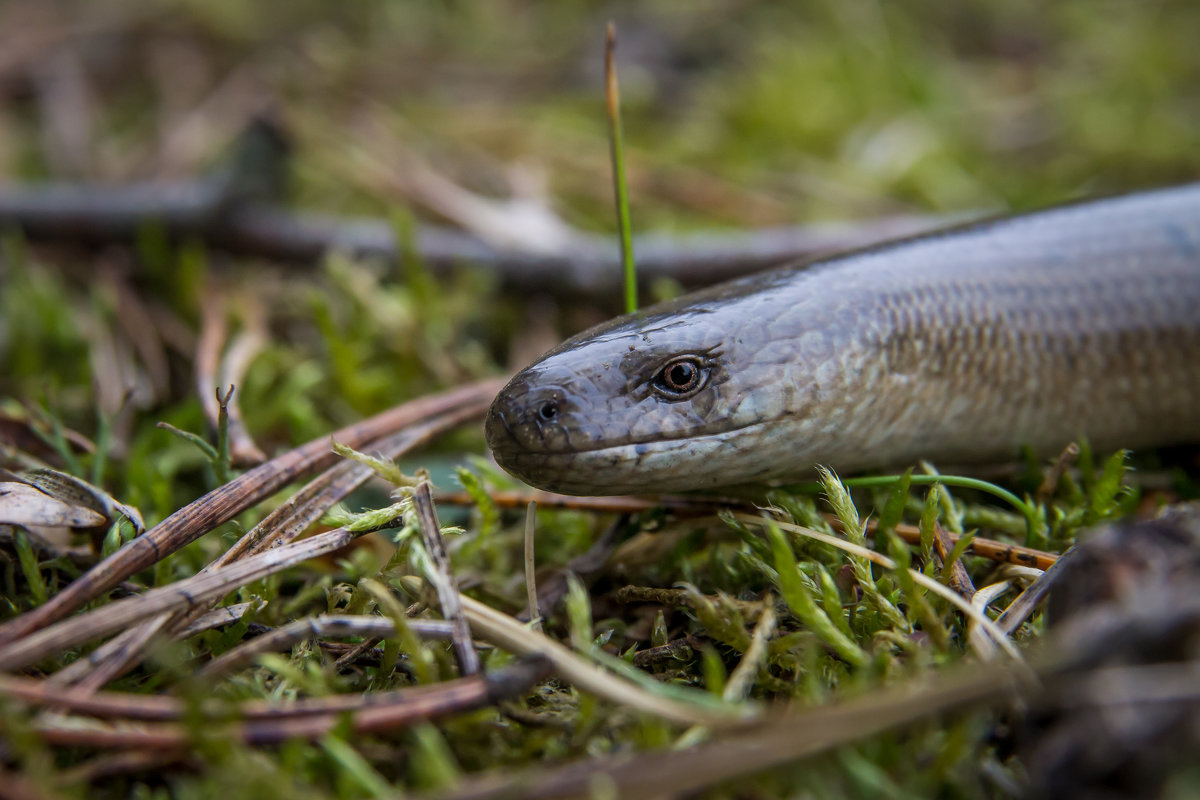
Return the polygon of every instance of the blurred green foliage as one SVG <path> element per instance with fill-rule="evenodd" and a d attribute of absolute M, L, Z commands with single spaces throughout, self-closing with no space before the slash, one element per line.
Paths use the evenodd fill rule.
<path fill-rule="evenodd" d="M 215 161 L 252 114 L 270 108 L 294 137 L 293 202 L 303 208 L 410 219 L 436 217 L 396 189 L 412 156 L 469 190 L 497 198 L 511 193 L 513 164 L 543 175 L 546 205 L 581 229 L 614 230 L 601 79 L 604 22 L 616 19 L 634 230 L 748 228 L 824 219 L 850 220 L 897 212 L 1004 211 L 1194 179 L 1200 174 L 1200 4 L 1190 0 L 1034 0 L 747 2 L 736 0 L 621 2 L 238 2 L 234 0 L 62 2 L 11 1 L 0 9 L 0 51 L 23 54 L 0 65 L 0 174 L 25 180 L 84 177 L 113 180 L 198 174 Z M 77 458 L 84 474 L 102 457 L 99 482 L 154 523 L 214 486 L 217 479 L 201 451 L 153 426 L 157 420 L 203 432 L 190 361 L 209 286 L 225 291 L 234 329 L 265 321 L 269 338 L 237 391 L 248 429 L 272 453 L 432 389 L 509 369 L 512 342 L 547 346 L 597 314 L 536 298 L 498 296 L 495 277 L 466 263 L 452 280 L 435 284 L 414 260 L 397 272 L 335 254 L 311 272 L 165 245 L 148 230 L 136 254 L 33 251 L 8 231 L 0 255 L 0 412 L 33 416 L 48 437 L 56 420 L 91 437 L 114 420 L 112 452 Z M 576 639 L 602 638 L 617 653 L 692 634 L 706 638 L 706 649 L 650 668 L 662 680 L 721 692 L 754 631 L 743 606 L 771 593 L 784 616 L 750 696 L 822 702 L 963 658 L 962 620 L 938 597 L 824 546 L 710 522 L 684 523 L 648 513 L 625 523 L 633 533 L 615 556 L 622 569 L 596 586 Z M 22 713 L 0 704 L 13 762 L 39 786 L 75 796 L 188 797 L 356 797 L 392 786 L 440 788 L 457 775 L 660 745 L 676 736 L 662 724 L 549 684 L 521 707 L 542 720 L 489 710 L 392 737 L 342 738 L 254 751 L 202 740 L 198 770 L 138 773 L 93 786 L 56 777 L 54 765 L 73 766 L 88 754 L 42 749 Z M 988 717 L 974 716 L 844 748 L 834 756 L 713 792 L 716 797 L 852 796 L 992 796 L 1001 790 L 984 775 L 1005 772 Z M 376 611 L 361 582 L 400 582 L 404 557 L 361 551 L 344 560 L 261 582 L 228 600 L 269 599 L 253 621 L 267 625 L 326 610 Z M 320 649 L 306 644 L 238 673 L 217 692 L 230 700 L 390 688 L 411 678 L 374 667 L 340 675 Z M 523 608 L 522 518 L 486 504 L 453 554 L 461 582 L 511 610 Z M 184 331 L 164 338 L 167 384 L 121 405 L 100 402 L 107 341 L 142 382 L 149 366 L 128 330 L 127 287 L 159 324 Z M 1083 523 L 1129 509 L 1137 495 L 1118 492 L 1122 461 L 1064 482 L 1046 518 L 1052 544 L 1067 545 Z M 1022 536 L 1024 520 L 978 496 L 906 487 L 889 508 L 912 522 L 934 513 L 949 531 L 978 525 Z M 537 563 L 562 566 L 613 522 L 592 514 L 541 510 L 538 515 Z M 4 562 L 4 616 L 29 607 L 75 574 L 65 563 L 36 564 Z M 157 584 L 193 574 L 263 514 L 254 510 L 170 558 L 142 580 Z M 65 133 L 53 109 L 73 106 L 38 77 L 54 58 L 77 58 L 86 100 Z M 189 692 L 188 666 L 166 660 L 119 680 L 117 689 L 149 691 L 164 683 Z M 617 603 L 619 585 L 667 587 L 689 586 L 680 605 Z M 827 528 L 810 494 L 779 493 L 770 498 L 798 524 Z M 421 659 L 437 675 L 454 671 L 446 651 L 390 644 L 383 658 Z M 192 640 L 178 659 L 225 652 L 245 631 L 238 627 Z M 484 449 L 473 430 L 444 445 L 456 462 Z M 479 465 L 471 493 L 512 484 L 505 476 Z M 858 498 L 863 514 L 888 507 L 889 489 Z M 35 33 L 51 43 L 38 51 L 10 49 Z M 972 577 L 987 577 L 991 565 L 971 557 Z M 567 621 L 550 619 L 556 637 L 567 640 Z M 64 158 L 73 131 L 85 141 Z"/>

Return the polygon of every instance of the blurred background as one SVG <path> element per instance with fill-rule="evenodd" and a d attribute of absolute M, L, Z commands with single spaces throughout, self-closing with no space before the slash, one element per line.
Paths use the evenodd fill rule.
<path fill-rule="evenodd" d="M 605 25 L 615 19 L 634 227 L 637 232 L 740 231 L 824 221 L 873 223 L 881 218 L 1020 210 L 1076 198 L 1194 180 L 1200 172 L 1200 4 L 1186 0 L 998 0 L 890 3 L 868 0 L 781 3 L 711 0 L 600 3 L 580 2 L 160 2 L 8 0 L 0 5 L 0 175 L 5 183 L 186 181 L 228 164 L 235 140 L 254 119 L 272 119 L 289 143 L 287 207 L 380 218 L 404 237 L 434 223 L 510 249 L 571 254 L 572 236 L 615 229 L 601 70 Z M 152 427 L 159 418 L 191 431 L 204 429 L 195 383 L 197 344 L 217 326 L 244 345 L 237 389 L 248 425 L 269 452 L 431 389 L 506 371 L 609 312 L 617 298 L 567 299 L 531 290 L 501 292 L 496 270 L 464 258 L 434 280 L 415 252 L 400 266 L 335 253 L 308 267 L 224 252 L 196 237 L 169 242 L 149 223 L 131 246 L 52 247 L 5 232 L 0 303 L 0 411 L 54 417 L 90 436 L 110 428 L 115 462 L 99 470 L 152 520 L 174 509 L 177 490 L 151 487 L 134 473 L 198 476 L 205 461 L 189 446 Z M 477 431 L 461 444 L 482 453 Z"/>
<path fill-rule="evenodd" d="M 659 235 L 666 252 L 695 232 L 752 233 L 768 228 L 838 224 L 844 233 L 1030 209 L 1064 201 L 1197 180 L 1200 172 L 1200 4 L 1194 0 L 886 0 L 557 2 L 141 0 L 0 0 L 0 467 L 20 467 L 7 445 L 101 486 L 153 525 L 223 481 L 199 446 L 156 426 L 161 421 L 212 440 L 213 387 L 234 384 L 243 428 L 268 456 L 421 394 L 510 371 L 620 306 L 619 289 L 569 288 L 596 245 L 616 241 L 602 71 L 605 23 L 615 21 L 634 232 Z M 667 745 L 668 727 L 581 697 L 561 720 L 481 724 L 482 715 L 445 722 L 446 746 L 430 726 L 410 738 L 358 740 L 360 756 L 391 783 L 430 788 L 466 772 Z M 842 750 L 799 778 L 729 790 L 739 796 L 794 797 L 797 785 L 822 797 L 1016 796 L 1003 753 L 980 760 L 996 729 L 975 717 Z M 362 797 L 360 763 L 290 746 L 246 755 L 200 736 L 205 748 L 192 776 L 149 774 L 95 795 L 85 777 L 138 768 L 95 757 L 88 772 L 70 771 L 85 755 L 29 747 L 26 766 L 69 796 Z M 399 259 L 340 248 L 314 258 L 279 258 L 211 236 L 244 193 L 286 214 L 320 213 L 335 232 L 356 217 Z M 734 595 L 763 584 L 727 531 L 705 544 L 689 531 L 668 554 L 648 547 L 632 580 L 657 588 L 684 580 Z M 377 574 L 396 548 L 385 545 L 300 569 L 259 621 L 275 625 L 362 596 L 353 581 Z M 502 534 L 466 536 L 478 563 L 455 563 L 464 585 L 511 609 L 524 604 L 522 527 L 514 515 Z M 616 529 L 610 515 L 541 511 L 537 564 L 561 566 Z M 363 689 L 316 654 L 302 654 L 275 677 L 256 671 L 221 688 L 232 697 L 279 697 L 324 684 Z M 481 426 L 468 426 L 404 467 L 431 467 L 440 489 L 455 488 L 449 467 L 470 462 L 491 489 L 508 485 L 485 464 Z M 767 676 L 759 692 L 826 702 L 843 672 L 812 638 L 795 682 Z M 155 567 L 155 583 L 194 574 L 266 513 L 252 509 Z M 598 603 L 596 629 L 615 650 L 651 642 L 652 607 Z M 8 552 L 0 553 L 0 620 L 36 605 Z M 98 218 L 143 210 L 124 234 L 80 241 L 81 219 L 62 212 L 73 202 Z M 895 680 L 954 655 L 907 640 L 891 668 Z M 152 692 L 187 674 L 177 665 L 124 683 Z M 549 259 L 567 278 L 514 281 L 517 270 Z M 688 275 L 651 281 L 644 299 L 677 294 Z M 497 530 L 499 513 L 489 519 L 443 508 L 442 519 Z M 243 634 L 237 630 L 198 646 L 219 653 Z M 162 220 L 173 203 L 192 215 L 173 230 Z M 50 220 L 36 232 L 11 223 L 21 213 Z M 869 687 L 880 675 L 863 669 L 842 685 Z M 79 571 L 60 565 L 49 571 L 56 589 Z M 542 698 L 562 704 L 569 693 L 545 685 Z M 432 230 L 458 244 L 434 254 Z M 388 502 L 382 491 L 353 507 Z M 690 632 L 690 611 L 671 617 Z"/>
<path fill-rule="evenodd" d="M 285 5 L 232 2 L 51 2 L 8 0 L 0 8 L 0 169 L 8 179 L 71 177 L 118 180 L 191 174 L 209 163 L 258 110 L 277 109 L 296 141 L 296 202 L 308 206 L 373 212 L 405 199 L 394 186 L 398 155 L 416 157 L 472 189 L 503 195 L 512 168 L 537 171 L 557 211 L 573 224 L 600 229 L 611 221 L 600 68 L 605 21 L 616 20 L 634 199 L 639 227 L 756 226 L 816 218 L 846 219 L 896 207 L 951 210 L 1031 204 L 1189 177 L 1196 171 L 1200 12 L 1190 1 L 893 3 L 858 0 L 777 4 L 732 0 L 538 3 L 296 2 Z"/>

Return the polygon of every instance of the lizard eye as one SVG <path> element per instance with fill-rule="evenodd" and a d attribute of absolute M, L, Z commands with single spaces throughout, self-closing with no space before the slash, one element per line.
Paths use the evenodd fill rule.
<path fill-rule="evenodd" d="M 708 371 L 700 357 L 688 355 L 673 359 L 664 366 L 656 373 L 651 382 L 652 389 L 661 397 L 668 400 L 680 400 L 688 398 L 704 386 Z"/>

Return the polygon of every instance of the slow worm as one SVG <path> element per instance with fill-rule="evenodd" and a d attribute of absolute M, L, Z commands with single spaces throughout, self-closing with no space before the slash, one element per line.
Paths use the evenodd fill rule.
<path fill-rule="evenodd" d="M 612 320 L 567 341 L 515 376 L 493 403 L 486 424 L 488 442 L 501 466 L 536 487 L 577 495 L 677 491 L 798 477 L 820 463 L 842 471 L 912 463 L 920 458 L 955 464 L 1009 459 L 1025 444 L 1046 455 L 1083 436 L 1099 448 L 1144 448 L 1200 440 L 1200 184 L 1066 206 L 962 227 L 738 279 Z"/>

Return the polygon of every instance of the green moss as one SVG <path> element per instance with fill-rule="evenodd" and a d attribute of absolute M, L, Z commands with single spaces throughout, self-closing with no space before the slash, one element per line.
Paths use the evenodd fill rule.
<path fill-rule="evenodd" d="M 1200 5 L 1184 0 L 1145 4 L 1088 0 L 894 4 L 855 0 L 796 5 L 658 1 L 617 9 L 633 225 L 638 231 L 757 226 L 906 212 L 1001 211 L 1194 178 L 1198 173 Z M 107 4 L 103 27 L 129 58 L 104 61 L 87 78 L 95 110 L 89 133 L 98 175 L 150 174 L 170 139 L 178 172 L 202 172 L 241 125 L 238 80 L 267 87 L 295 138 L 293 202 L 304 209 L 388 216 L 402 232 L 429 213 L 395 191 L 407 150 L 469 190 L 503 197 L 511 163 L 545 167 L 552 209 L 585 230 L 614 229 L 599 61 L 605 19 L 591 4 L 245 3 L 209 1 L 155 5 L 149 14 Z M 98 409 L 93 346 L 99 329 L 121 343 L 139 381 L 148 369 L 126 331 L 116 279 L 158 315 L 195 334 L 209 287 L 223 290 L 232 332 L 263 318 L 270 336 L 236 392 L 248 428 L 266 451 L 277 452 L 414 396 L 508 369 L 511 343 L 535 347 L 574 330 L 576 308 L 500 295 L 495 277 L 468 264 L 438 282 L 413 258 L 396 271 L 334 253 L 319 269 L 303 271 L 170 243 L 148 224 L 131 254 L 35 251 L 7 232 L 0 248 L 0 408 L 30 416 L 62 466 L 139 509 L 150 526 L 218 484 L 218 471 L 204 452 L 156 427 L 160 419 L 215 444 L 196 400 L 190 344 L 166 343 L 167 388 L 119 414 Z M 751 646 L 764 601 L 778 618 L 749 690 L 751 702 L 823 703 L 921 677 L 968 657 L 962 616 L 911 578 L 818 542 L 741 523 L 649 513 L 628 517 L 538 509 L 536 565 L 561 568 L 616 524 L 621 538 L 610 565 L 545 621 L 555 639 L 616 657 L 682 641 L 688 652 L 641 673 L 671 697 L 720 696 Z M 0 700 L 6 769 L 18 771 L 44 793 L 104 797 L 348 797 L 450 785 L 457 777 L 675 744 L 704 737 L 547 681 L 525 699 L 394 736 L 329 738 L 250 750 L 197 734 L 195 768 L 133 772 L 88 785 L 64 771 L 96 756 L 85 749 L 52 750 L 37 738 L 28 714 Z M 215 685 L 198 688 L 186 677 L 196 665 L 235 646 L 251 628 L 329 612 L 403 615 L 413 552 L 406 539 L 286 571 L 227 598 L 262 605 L 236 625 L 197 637 L 116 682 L 119 690 L 200 692 L 232 701 L 385 690 L 453 675 L 449 651 L 402 631 L 381 644 L 376 657 L 339 672 L 335 657 L 308 643 L 266 657 Z M 1129 513 L 1140 494 L 1124 457 L 1085 452 L 1049 498 L 1034 500 L 1042 466 L 1000 488 L 923 475 L 866 485 L 776 490 L 766 498 L 782 520 L 830 533 L 823 513 L 836 515 L 854 538 L 934 578 L 942 572 L 929 555 L 932 527 L 1065 549 L 1089 524 Z M 980 775 L 1011 769 L 990 743 L 993 718 L 977 714 L 858 742 L 832 756 L 712 790 L 714 797 L 855 796 L 990 796 L 997 790 Z M 477 506 L 450 547 L 455 573 L 470 592 L 513 614 L 524 608 L 523 511 L 501 510 L 485 493 L 514 484 L 478 460 L 459 477 Z M 0 109 L 0 165 L 8 175 L 56 175 L 36 91 Z M 37 559 L 24 542 L 0 555 L 0 619 L 35 606 L 79 574 L 62 560 Z M 284 492 L 134 578 L 159 586 L 194 574 L 288 494 Z M 485 450 L 476 428 L 437 443 L 439 464 L 465 464 Z M 615 593 L 626 585 L 662 591 L 686 584 L 685 600 L 620 603 Z M 188 52 L 200 66 L 188 85 L 183 68 L 149 68 L 142 54 Z M 102 445 L 95 457 L 65 446 L 65 429 L 78 430 Z M 889 534 L 900 522 L 922 527 L 922 544 L 906 547 Z M 977 585 L 989 581 L 993 565 L 973 556 L 963 563 Z M 1170 482 L 1195 494 L 1196 477 L 1176 468 Z M 357 511 L 389 501 L 363 493 L 347 504 Z M 875 542 L 861 532 L 866 519 L 880 522 Z M 1040 614 L 1021 633 L 1034 638 L 1042 627 Z M 496 650 L 483 657 L 493 667 L 508 660 Z M 200 116 L 212 132 L 193 140 Z M 420 454 L 405 470 L 434 462 Z"/>

